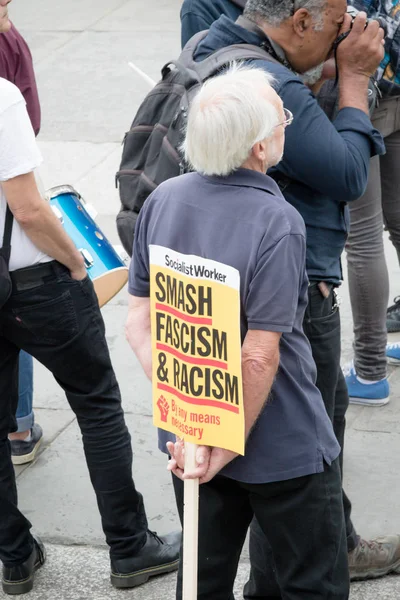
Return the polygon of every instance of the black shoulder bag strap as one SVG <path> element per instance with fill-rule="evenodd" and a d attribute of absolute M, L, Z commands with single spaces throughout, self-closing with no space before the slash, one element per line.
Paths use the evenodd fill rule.
<path fill-rule="evenodd" d="M 5 223 L 3 239 L 2 248 L 0 248 L 0 252 L 6 261 L 7 267 L 9 263 L 11 251 L 11 239 L 13 223 L 13 215 L 7 203 Z"/>
<path fill-rule="evenodd" d="M 13 223 L 13 215 L 7 204 L 5 223 L 2 247 L 0 249 L 0 310 L 10 296 L 12 289 L 12 284 L 9 272 L 9 263 L 11 252 L 11 239 Z"/>

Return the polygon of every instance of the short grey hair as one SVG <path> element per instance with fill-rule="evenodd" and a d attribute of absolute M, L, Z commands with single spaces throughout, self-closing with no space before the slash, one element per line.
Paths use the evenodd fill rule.
<path fill-rule="evenodd" d="M 263 21 L 273 27 L 279 27 L 284 21 L 292 16 L 294 12 L 301 8 L 306 8 L 315 18 L 317 27 L 322 25 L 323 16 L 322 11 L 328 0 L 247 0 L 243 15 L 255 22 Z"/>
<path fill-rule="evenodd" d="M 227 71 L 205 82 L 193 100 L 189 112 L 186 134 L 182 147 L 187 163 L 195 170 L 208 175 L 227 176 L 242 166 L 248 158 L 254 145 L 269 137 L 280 120 L 278 112 L 273 104 L 266 99 L 262 91 L 265 86 L 271 86 L 274 80 L 271 74 L 262 69 L 240 65 L 233 63 Z"/>

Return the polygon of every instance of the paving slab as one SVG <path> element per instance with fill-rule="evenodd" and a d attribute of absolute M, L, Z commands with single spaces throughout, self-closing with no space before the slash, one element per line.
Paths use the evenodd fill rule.
<path fill-rule="evenodd" d="M 68 0 L 68 3 L 63 0 L 36 0 L 33 2 L 30 0 L 15 1 L 10 8 L 10 15 L 20 28 L 38 31 L 81 31 L 96 24 L 96 22 L 110 14 L 116 9 L 122 6 L 127 0 Z"/>
<path fill-rule="evenodd" d="M 362 537 L 371 538 L 385 534 L 400 533 L 399 488 L 399 474 L 398 459 L 400 444 L 400 437 L 398 433 L 391 433 L 364 431 L 355 430 L 353 425 L 346 438 L 345 447 L 344 487 L 353 504 L 353 518 L 357 531 Z"/>
<path fill-rule="evenodd" d="M 54 600 L 55 596 L 59 600 L 117 600 L 134 598 L 134 600 L 175 600 L 176 574 L 151 579 L 150 582 L 133 590 L 115 590 L 111 585 L 109 579 L 109 561 L 106 549 L 77 546 L 68 547 L 47 544 L 48 557 L 46 565 L 37 573 L 34 591 L 27 596 L 30 600 Z M 249 565 L 244 562 L 239 568 L 235 591 L 237 598 L 241 598 L 241 591 L 248 576 Z M 0 598 L 7 598 L 0 590 Z"/>
<path fill-rule="evenodd" d="M 33 523 L 34 531 L 48 540 L 58 543 L 70 544 L 101 545 L 105 543 L 94 493 L 90 482 L 83 451 L 81 436 L 77 423 L 73 421 L 37 459 L 34 465 L 23 472 L 18 479 L 18 486 L 21 510 Z M 144 496 L 150 529 L 155 530 L 162 534 L 179 527 L 172 487 L 171 477 L 166 468 L 167 458 L 157 449 L 156 432 L 152 425 L 152 418 L 138 415 L 126 415 L 126 421 L 131 434 L 134 454 L 133 469 L 135 483 Z"/>
<path fill-rule="evenodd" d="M 151 45 L 148 44 L 148 32 L 104 32 L 86 31 L 74 37 L 53 54 L 38 63 L 36 71 L 43 111 L 42 139 L 56 141 L 113 142 L 120 143 L 139 105 L 149 88 L 128 66 L 128 61 L 133 61 L 155 78 L 159 78 L 162 66 L 167 60 L 175 58 L 179 50 L 176 33 L 166 32 L 154 38 Z"/>
<path fill-rule="evenodd" d="M 121 144 L 80 142 L 47 142 L 41 134 L 38 140 L 39 147 L 44 161 L 38 170 L 45 189 L 58 185 L 73 185 L 81 194 L 78 183 L 81 179 L 89 177 L 97 167 L 103 164 L 109 156 L 119 148 Z M 100 183 L 97 179 L 97 171 L 95 175 L 91 175 L 91 190 L 86 195 L 82 193 L 85 199 L 97 208 L 98 203 L 96 189 L 101 189 Z M 114 175 L 109 169 L 110 188 L 114 182 Z M 84 191 L 88 192 L 87 185 Z"/>
<path fill-rule="evenodd" d="M 391 385 L 391 402 L 385 406 L 379 407 L 374 407 L 350 406 L 346 418 L 348 430 L 353 429 L 360 431 L 364 431 L 386 433 L 400 435 L 399 405 L 400 401 L 398 392 L 400 381 L 400 369 L 397 369 L 391 373 L 389 380 Z"/>
<path fill-rule="evenodd" d="M 64 546 L 47 544 L 47 564 L 37 572 L 34 590 L 26 597 L 30 600 L 54 600 L 55 596 L 59 600 L 119 600 L 124 599 L 145 600 L 175 600 L 176 575 L 174 574 L 153 579 L 148 583 L 133 590 L 115 590 L 111 585 L 109 579 L 109 563 L 107 550 L 95 547 L 75 546 L 68 547 Z M 350 600 L 396 600 L 400 595 L 400 577 L 395 576 L 372 582 L 356 583 L 351 586 Z M 243 587 L 248 577 L 249 567 L 247 561 L 243 561 L 239 566 L 237 577 L 234 590 L 237 600 L 243 597 L 242 593 Z M 5 599 L 9 597 L 0 591 L 0 598 Z"/>
<path fill-rule="evenodd" d="M 180 38 L 180 23 L 179 14 L 182 3 L 182 0 L 146 0 L 146 11 L 140 10 L 140 15 L 137 0 L 128 0 L 118 9 L 114 10 L 111 14 L 100 20 L 95 24 L 91 26 L 91 29 L 102 31 L 123 31 L 159 33 L 164 33 L 167 31 L 173 31 L 178 41 Z M 151 43 L 147 42 L 146 47 L 153 44 L 153 39 Z"/>
<path fill-rule="evenodd" d="M 113 144 L 114 149 L 108 156 L 87 173 L 78 179 L 75 183 L 76 188 L 83 197 L 94 206 L 100 215 L 111 215 L 113 227 L 115 231 L 115 217 L 120 208 L 120 204 L 119 194 L 115 184 L 115 175 L 120 165 L 122 153 L 122 147 L 119 142 L 118 144 Z M 130 124 L 128 122 L 126 128 L 129 128 Z"/>
<path fill-rule="evenodd" d="M 46 59 L 64 45 L 69 42 L 72 38 L 81 32 L 67 31 L 39 31 L 32 29 L 27 29 L 21 28 L 21 22 L 18 18 L 15 22 L 29 46 L 31 51 L 36 68 L 41 61 Z"/>

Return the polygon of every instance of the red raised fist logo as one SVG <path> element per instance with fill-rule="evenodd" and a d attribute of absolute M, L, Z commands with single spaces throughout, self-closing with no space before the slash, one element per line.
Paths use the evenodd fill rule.
<path fill-rule="evenodd" d="M 167 422 L 168 415 L 169 411 L 169 404 L 167 400 L 165 399 L 163 395 L 161 395 L 157 401 L 157 405 L 160 411 L 160 415 L 162 423 L 163 422 Z"/>

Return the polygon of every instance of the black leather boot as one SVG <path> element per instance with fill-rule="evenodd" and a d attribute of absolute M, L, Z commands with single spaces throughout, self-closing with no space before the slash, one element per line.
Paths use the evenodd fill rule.
<path fill-rule="evenodd" d="M 179 555 L 182 536 L 181 531 L 171 533 L 165 536 L 157 536 L 155 533 L 148 531 L 146 542 L 138 555 L 132 557 L 121 559 L 111 559 L 111 583 L 117 588 L 131 588 L 146 583 L 150 577 L 167 573 L 177 570 L 179 562 Z"/>
<path fill-rule="evenodd" d="M 44 563 L 46 559 L 46 554 L 44 546 L 40 539 L 34 535 L 34 549 L 26 561 L 19 565 L 11 567 L 3 566 L 3 572 L 2 585 L 4 593 L 11 595 L 15 595 L 24 594 L 32 590 L 34 581 L 34 576 L 35 570 L 41 567 Z"/>

